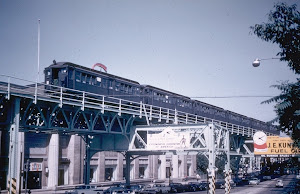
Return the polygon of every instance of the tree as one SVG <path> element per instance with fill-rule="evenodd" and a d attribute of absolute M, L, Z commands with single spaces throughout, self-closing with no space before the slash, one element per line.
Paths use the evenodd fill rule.
<path fill-rule="evenodd" d="M 208 159 L 205 155 L 201 154 L 198 154 L 197 157 L 197 169 L 198 173 L 201 172 L 206 174 L 207 173 L 208 165 Z"/>
<path fill-rule="evenodd" d="M 280 51 L 276 56 L 280 56 L 280 61 L 286 61 L 291 70 L 298 75 L 300 74 L 300 14 L 295 4 L 290 6 L 285 3 L 278 3 L 273 6 L 275 10 L 271 10 L 268 16 L 268 23 L 257 24 L 250 27 L 252 32 L 264 41 L 271 42 L 279 45 Z M 283 82 L 281 84 L 271 86 L 281 90 L 281 94 L 261 103 L 269 103 L 276 102 L 275 109 L 277 116 L 278 117 L 272 121 L 279 121 L 279 130 L 285 132 L 291 136 L 296 147 L 300 147 L 300 79 L 299 77 L 295 83 Z"/>

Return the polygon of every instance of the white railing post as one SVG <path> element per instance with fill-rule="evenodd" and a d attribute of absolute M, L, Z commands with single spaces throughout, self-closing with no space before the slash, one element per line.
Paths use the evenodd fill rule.
<path fill-rule="evenodd" d="M 167 118 L 166 123 L 169 123 L 169 109 L 167 109 Z"/>
<path fill-rule="evenodd" d="M 35 93 L 34 100 L 34 104 L 37 104 L 37 85 L 38 85 L 36 81 L 35 86 Z"/>
<path fill-rule="evenodd" d="M 175 109 L 175 113 L 174 124 L 178 124 L 178 116 L 177 109 Z"/>
<path fill-rule="evenodd" d="M 62 86 L 60 89 L 60 102 L 59 107 L 62 108 L 62 107 L 63 101 L 62 103 L 63 97 L 63 93 L 62 95 L 63 91 Z"/>
<path fill-rule="evenodd" d="M 144 112 L 147 124 L 147 125 L 151 125 L 150 124 L 148 117 L 146 108 L 145 104 L 143 104 Z"/>
<path fill-rule="evenodd" d="M 82 99 L 82 105 L 81 110 L 84 111 L 85 101 L 85 92 L 81 93 L 83 94 Z"/>
<path fill-rule="evenodd" d="M 161 114 L 162 110 L 161 112 L 161 106 L 159 109 L 159 118 L 158 122 L 161 122 L 162 116 L 162 112 Z"/>
<path fill-rule="evenodd" d="M 150 111 L 149 116 L 149 120 L 152 120 L 152 105 L 150 105 Z"/>
<path fill-rule="evenodd" d="M 105 106 L 104 103 L 104 94 L 102 97 L 102 106 L 101 113 L 104 114 L 104 110 Z"/>
<path fill-rule="evenodd" d="M 188 114 L 186 112 L 186 124 L 188 124 Z"/>
<path fill-rule="evenodd" d="M 7 99 L 10 100 L 10 92 L 11 88 L 10 83 L 10 77 L 8 77 L 8 84 L 7 93 L 8 91 L 7 95 Z"/>
<path fill-rule="evenodd" d="M 122 100 L 120 98 L 119 103 L 119 110 L 118 115 L 121 116 L 121 108 Z"/>
<path fill-rule="evenodd" d="M 140 113 L 139 117 L 142 118 L 142 107 L 143 109 L 142 105 L 142 101 L 140 101 Z"/>

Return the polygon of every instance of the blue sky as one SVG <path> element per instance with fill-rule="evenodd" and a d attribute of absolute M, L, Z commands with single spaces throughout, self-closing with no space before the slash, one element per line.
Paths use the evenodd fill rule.
<path fill-rule="evenodd" d="M 286 64 L 277 60 L 263 61 L 260 67 L 254 68 L 251 64 L 255 58 L 266 58 L 275 57 L 279 49 L 277 45 L 265 42 L 250 34 L 250 26 L 267 21 L 267 15 L 277 1 L 269 0 L 229 0 L 223 1 L 203 0 L 64 0 L 30 0 L 22 1 L 0 0 L 0 64 L 1 74 L 13 76 L 29 80 L 35 81 L 37 76 L 38 26 L 38 19 L 40 19 L 40 73 L 39 80 L 44 80 L 42 70 L 54 61 L 67 61 L 88 67 L 99 62 L 107 66 L 109 73 L 135 80 L 142 84 L 148 84 L 191 97 L 211 97 L 197 99 L 259 120 L 268 121 L 275 117 L 272 105 L 265 105 L 259 104 L 266 99 L 261 97 L 251 98 L 213 98 L 228 96 L 273 96 L 279 94 L 279 91 L 269 86 L 284 80 L 295 80 L 296 76 L 289 69 Z M 300 1 L 284 1 L 291 5 Z"/>

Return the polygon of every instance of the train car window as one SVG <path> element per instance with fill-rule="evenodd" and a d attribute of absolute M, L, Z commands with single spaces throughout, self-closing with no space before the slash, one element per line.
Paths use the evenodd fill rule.
<path fill-rule="evenodd" d="M 94 76 L 92 76 L 91 79 L 91 85 L 95 85 L 96 84 L 96 80 Z"/>
<path fill-rule="evenodd" d="M 120 91 L 123 92 L 124 92 L 124 84 L 122 82 L 120 85 Z"/>
<path fill-rule="evenodd" d="M 102 86 L 103 88 L 107 88 L 107 80 L 106 79 L 102 79 Z"/>
<path fill-rule="evenodd" d="M 114 82 L 112 80 L 108 80 L 108 85 L 109 89 L 113 89 L 112 83 Z"/>
<path fill-rule="evenodd" d="M 51 75 L 51 71 L 49 71 L 51 70 L 47 71 L 47 75 L 50 76 Z"/>
<path fill-rule="evenodd" d="M 132 87 L 130 86 L 128 86 L 128 93 L 131 94 L 132 94 Z"/>
<path fill-rule="evenodd" d="M 84 73 L 82 73 L 81 79 L 82 83 L 86 83 L 86 79 L 87 75 Z"/>
<path fill-rule="evenodd" d="M 77 71 L 75 73 L 75 78 L 76 82 L 81 82 L 81 73 Z"/>
<path fill-rule="evenodd" d="M 86 83 L 91 85 L 91 78 L 88 74 L 86 77 Z"/>
<path fill-rule="evenodd" d="M 155 92 L 153 93 L 154 97 L 154 100 L 159 100 L 158 94 Z"/>
<path fill-rule="evenodd" d="M 168 102 L 167 101 L 166 97 L 162 95 L 161 98 L 164 103 Z"/>
<path fill-rule="evenodd" d="M 124 91 L 126 93 L 128 93 L 128 85 L 125 84 Z"/>
<path fill-rule="evenodd" d="M 117 82 L 115 85 L 115 91 L 119 91 L 120 89 L 120 83 Z"/>
<path fill-rule="evenodd" d="M 101 87 L 101 81 L 102 81 L 101 77 L 96 77 L 96 85 L 100 87 Z"/>

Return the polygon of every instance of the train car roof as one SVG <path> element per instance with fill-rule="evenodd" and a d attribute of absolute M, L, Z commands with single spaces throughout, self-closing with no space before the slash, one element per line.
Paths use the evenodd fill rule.
<path fill-rule="evenodd" d="M 140 85 L 139 82 L 125 78 L 121 77 L 111 74 L 104 72 L 103 72 L 93 69 L 79 65 L 69 62 L 58 62 L 54 64 L 52 64 L 48 67 L 46 68 L 60 68 L 66 66 L 71 66 L 75 68 L 83 69 L 84 70 L 89 71 L 100 74 L 110 77 L 112 77 L 116 79 L 122 80 L 134 83 L 135 84 Z"/>
<path fill-rule="evenodd" d="M 177 96 L 185 98 L 191 100 L 189 97 L 182 95 L 172 92 L 159 88 L 149 85 L 143 85 L 141 86 L 146 87 L 161 91 L 167 93 L 168 93 L 172 96 L 173 94 L 173 96 Z"/>
<path fill-rule="evenodd" d="M 225 109 L 221 107 L 216 106 L 211 104 L 205 103 L 205 102 L 194 99 L 192 100 L 194 101 L 201 104 L 207 105 L 207 106 L 222 110 L 226 111 L 225 110 Z"/>

